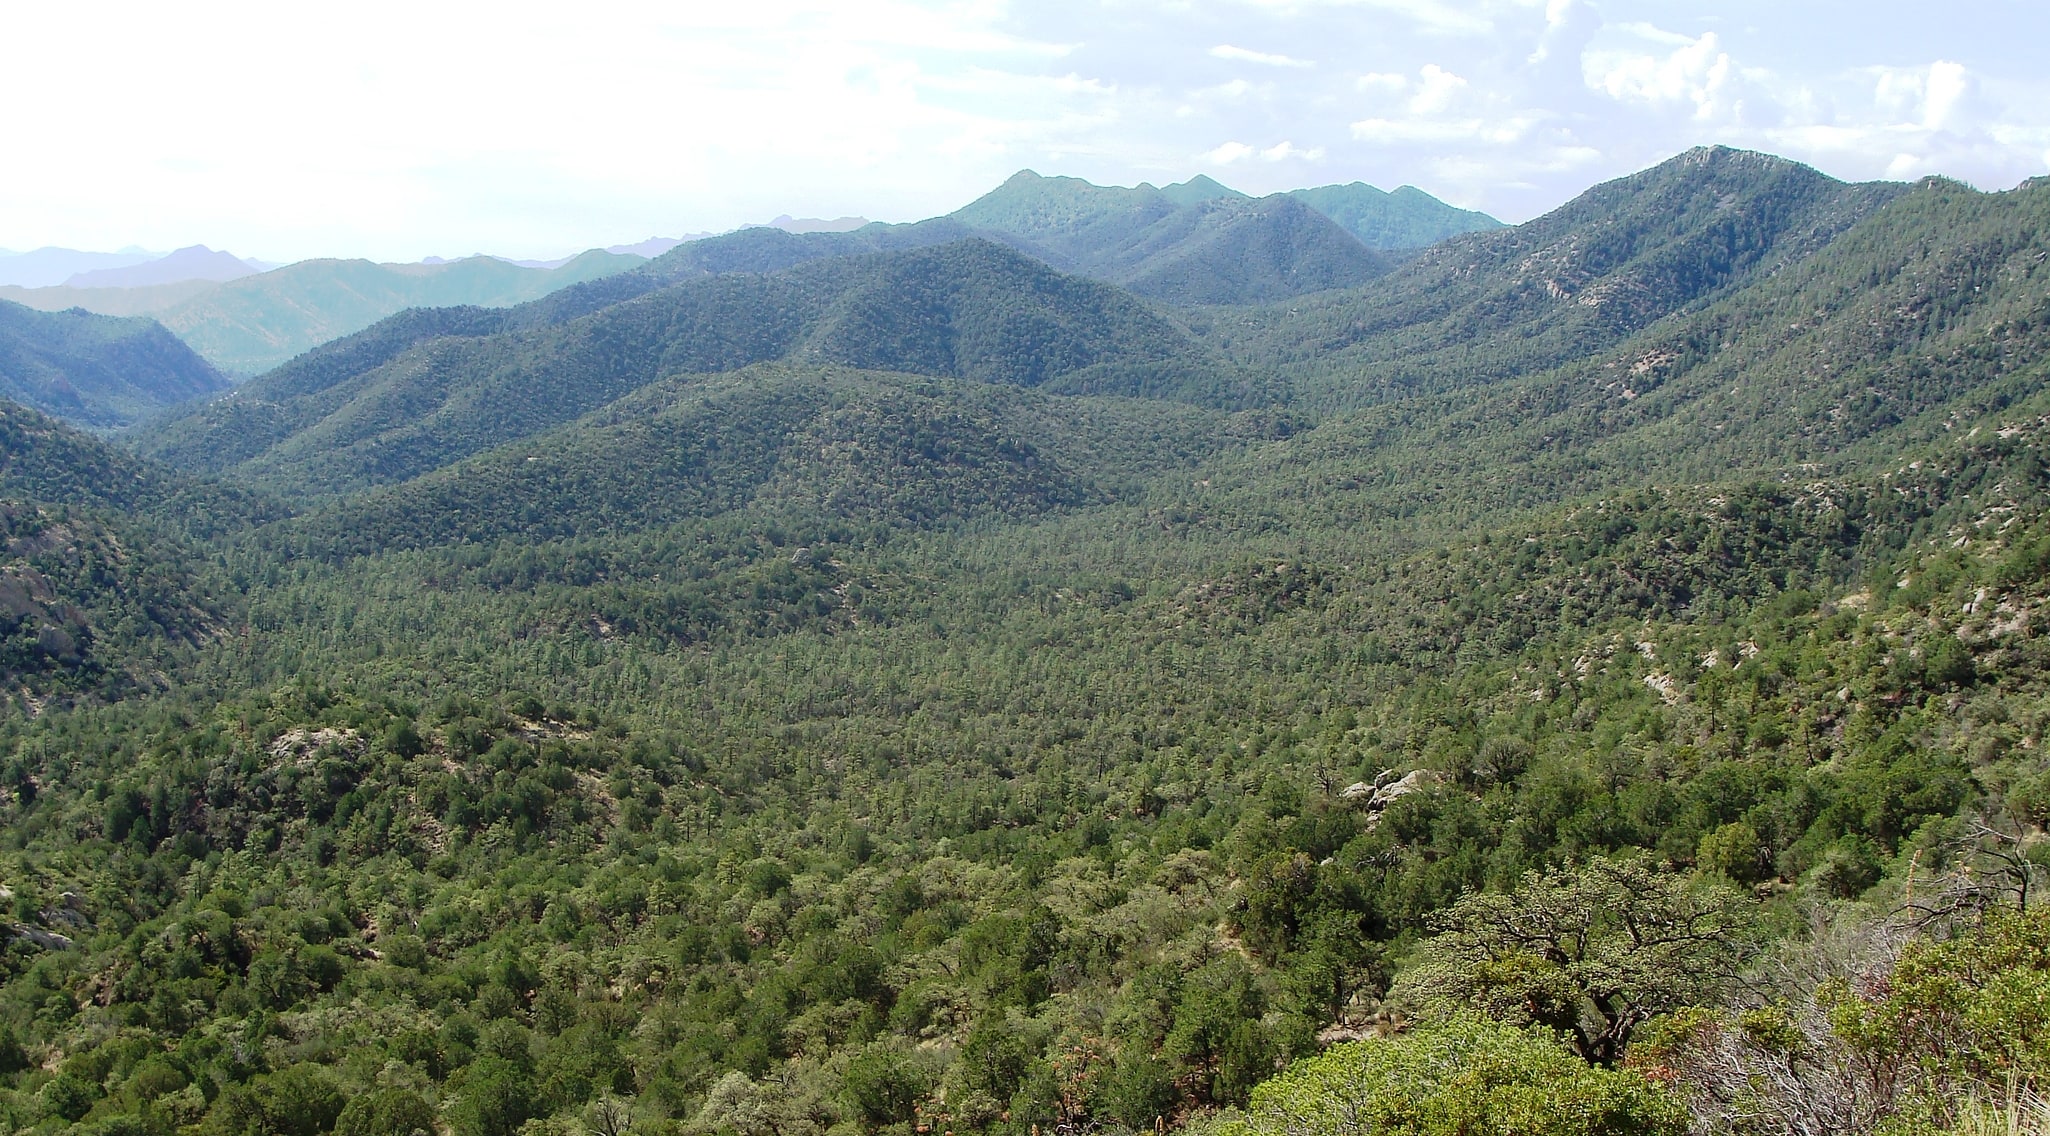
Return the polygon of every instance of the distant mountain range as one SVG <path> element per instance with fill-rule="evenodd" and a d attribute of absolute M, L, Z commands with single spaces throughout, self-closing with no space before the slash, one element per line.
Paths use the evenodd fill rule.
<path fill-rule="evenodd" d="M 726 265 L 709 271 L 776 271 L 809 259 L 929 245 L 974 236 L 996 240 L 1066 272 L 1115 283 L 1150 299 L 1177 305 L 1257 303 L 1360 284 L 1382 275 L 1406 252 L 1459 233 L 1500 226 L 1491 217 L 1450 207 L 1408 186 L 1389 195 L 1359 182 L 1255 200 L 1203 176 L 1165 187 L 1103 188 L 1074 178 L 1044 178 L 1027 170 L 949 217 L 907 225 L 784 216 L 748 229 L 806 238 L 802 244 L 725 243 L 706 252 L 707 263 L 767 253 L 768 262 Z M 134 249 L 118 255 L 51 250 L 0 259 L 0 298 L 49 312 L 78 308 L 106 315 L 155 317 L 226 374 L 253 375 L 409 307 L 460 305 L 510 307 L 714 238 L 701 234 L 684 238 L 655 238 L 551 261 L 511 261 L 478 255 L 451 262 L 434 258 L 412 265 L 329 260 L 305 261 L 279 269 L 195 245 L 160 258 Z M 572 303 L 612 302 L 704 273 L 688 255 Z"/>
<path fill-rule="evenodd" d="M 179 249 L 164 257 L 128 266 L 104 268 L 75 274 L 64 282 L 66 287 L 82 289 L 99 288 L 134 288 L 194 281 L 226 282 L 259 273 L 263 269 L 225 252 L 214 251 L 202 244 Z"/>
<path fill-rule="evenodd" d="M 113 253 L 87 252 L 65 248 L 46 247 L 24 253 L 0 252 L 0 286 L 32 289 L 56 286 L 81 273 L 141 264 L 163 255 L 132 248 Z"/>
<path fill-rule="evenodd" d="M 551 270 L 526 268 L 486 256 L 434 265 L 378 264 L 360 260 L 313 260 L 220 283 L 191 281 L 132 288 L 92 288 L 0 289 L 0 298 L 54 312 L 76 307 L 105 314 L 153 316 L 222 371 L 245 375 L 266 371 L 322 343 L 353 332 L 405 308 L 459 305 L 504 306 L 531 300 L 562 287 L 640 264 L 643 258 L 592 251 Z"/>

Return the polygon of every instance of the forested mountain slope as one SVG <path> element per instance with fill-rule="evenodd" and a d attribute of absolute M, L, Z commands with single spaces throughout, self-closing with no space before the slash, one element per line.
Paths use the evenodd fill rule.
<path fill-rule="evenodd" d="M 247 474 L 288 492 L 329 494 L 354 486 L 407 480 L 464 457 L 563 423 L 664 376 L 715 373 L 782 358 L 1066 390 L 1162 390 L 1192 398 L 1231 399 L 1229 375 L 1186 335 L 1135 300 L 1107 286 L 1058 274 L 999 245 L 972 240 L 924 249 L 811 261 L 777 274 L 734 273 L 681 284 L 566 322 L 492 333 L 492 315 L 456 312 L 405 317 L 317 353 L 145 436 L 143 450 L 205 468 L 225 468 L 216 455 L 235 454 Z"/>
<path fill-rule="evenodd" d="M 1513 887 L 1525 867 L 1635 846 L 1751 879 L 1797 880 L 1799 896 L 1854 896 L 1912 857 L 1944 847 L 1944 818 L 2036 768 L 2004 724 L 2038 704 L 2042 434 L 2016 428 L 1941 448 L 1899 477 L 1788 491 L 1738 484 L 1618 499 L 1496 530 L 1487 544 L 1360 563 L 1264 557 L 1190 574 L 1176 545 L 1207 545 L 1137 503 L 999 530 L 905 539 L 857 524 L 689 526 L 631 541 L 504 544 L 363 558 L 341 572 L 283 570 L 252 596 L 254 697 L 197 717 L 20 722 L 10 744 L 48 788 L 8 803 L 9 876 L 36 931 L 76 942 L 11 980 L 10 1028 L 78 1064 L 22 1076 L 21 1116 L 209 1115 L 309 1094 L 330 1113 L 377 1082 L 339 1058 L 417 1070 L 410 1100 L 464 1132 L 493 1130 L 471 1103 L 487 1090 L 514 1117 L 572 1114 L 614 1095 L 641 1116 L 708 1132 L 766 1112 L 778 1132 L 909 1124 L 915 1107 L 966 1130 L 1077 1118 L 1129 1122 L 1234 1102 L 1334 1021 L 1365 1025 L 1424 918 L 1473 886 Z M 283 1044 L 246 1068 L 177 1040 L 272 1007 L 257 1027 Z M 1439 778 L 1374 812 L 1338 792 L 1386 767 Z M 502 709 L 454 693 L 472 681 L 513 692 Z M 95 1026 L 112 1018 L 142 1055 L 129 1064 Z M 1758 842 L 1703 859 L 1733 824 Z M 315 691 L 270 683 L 292 673 L 328 676 Z M 216 961 L 181 979 L 183 949 Z"/>
<path fill-rule="evenodd" d="M 1698 151 L 1516 230 L 1461 236 L 1366 288 L 1187 318 L 1244 371 L 1219 369 L 1175 318 L 982 241 L 836 257 L 773 235 L 696 250 L 682 280 L 594 310 L 416 311 L 311 354 L 161 431 L 161 453 L 300 495 L 295 515 L 12 411 L 0 494 L 30 498 L 0 573 L 19 587 L 11 711 L 0 716 L 0 1122 L 13 1129 L 188 1136 L 990 1133 L 1392 1134 L 1441 1127 L 1545 1136 L 1680 1136 L 1777 1116 L 1772 1132 L 1983 1132 L 2050 1084 L 2040 1033 L 2050 812 L 2050 401 L 2042 186 L 1984 195 L 1947 182 L 1851 187 L 1761 155 Z M 172 527 L 201 494 L 248 505 L 210 533 Z M 183 597 L 193 620 L 128 621 L 140 595 Z M 108 648 L 102 670 L 53 650 L 78 626 Z"/>
<path fill-rule="evenodd" d="M 154 410 L 227 388 L 228 380 L 152 319 L 100 317 L 80 310 L 45 313 L 0 300 L 0 395 L 89 428 L 106 429 L 126 425 Z"/>
<path fill-rule="evenodd" d="M 1275 499 L 1304 502 L 1301 517 L 1332 510 L 1371 527 L 1430 517 L 1486 526 L 1490 516 L 1630 486 L 1707 481 L 1741 470 L 1786 477 L 1803 468 L 1886 468 L 1903 449 L 1945 436 L 1995 412 L 2041 413 L 2049 359 L 2050 281 L 2043 269 L 2050 195 L 2039 185 L 1991 195 L 1932 180 L 1907 189 L 1825 249 L 1706 306 L 1658 321 L 1616 347 L 1483 387 L 1390 402 L 1362 413 L 1338 416 L 1215 477 L 1214 500 L 1240 495 L 1271 510 Z"/>
<path fill-rule="evenodd" d="M 1464 233 L 1481 232 L 1504 227 L 1503 223 L 1483 213 L 1455 208 L 1414 187 L 1405 185 L 1388 192 L 1360 182 L 1293 190 L 1287 194 L 1326 215 L 1372 249 L 1395 251 L 1423 248 Z"/>
<path fill-rule="evenodd" d="M 973 230 L 943 217 L 907 225 L 870 224 L 852 232 L 819 232 L 793 233 L 766 225 L 683 243 L 633 270 L 574 286 L 516 310 L 512 318 L 516 326 L 533 326 L 563 322 L 674 284 L 734 273 L 774 273 L 816 260 L 919 249 L 976 236 Z"/>
<path fill-rule="evenodd" d="M 238 605 L 204 544 L 282 517 L 283 511 L 248 492 L 193 481 L 19 405 L 0 400 L 0 694 L 12 708 L 80 696 L 102 701 L 167 688 L 201 645 L 226 630 Z"/>
<path fill-rule="evenodd" d="M 1661 318 L 1767 276 L 1814 253 L 1903 191 L 1894 184 L 1847 185 L 1783 158 L 1709 147 L 1688 153 L 1645 172 L 1592 189 L 1560 209 L 1515 228 L 1458 237 L 1433 248 L 1367 287 L 1254 312 L 1218 310 L 1206 324 L 1210 340 L 1252 366 L 1285 374 L 1303 397 L 1323 406 L 1355 406 L 1390 398 L 1488 383 L 1549 368 L 1614 345 Z"/>
<path fill-rule="evenodd" d="M 1288 428 L 1268 418 L 1135 400 L 1061 398 L 1004 386 L 777 363 L 718 377 L 659 380 L 561 430 L 498 449 L 408 482 L 309 513 L 263 538 L 316 556 L 363 555 L 381 550 L 521 538 L 550 539 L 623 534 L 742 511 L 799 524 L 830 517 L 858 524 L 922 529 L 984 518 L 1020 518 L 1104 502 L 1169 468 L 1181 468 Z"/>
<path fill-rule="evenodd" d="M 1184 200 L 1146 184 L 1132 189 L 1095 186 L 1075 178 L 1046 178 L 1023 170 L 1000 187 L 948 217 L 1011 244 L 1061 269 L 1120 284 L 1142 295 L 1177 304 L 1234 304 L 1255 303 L 1364 283 L 1388 271 L 1389 262 L 1320 213 L 1285 196 L 1254 201 L 1237 194 L 1183 194 Z"/>

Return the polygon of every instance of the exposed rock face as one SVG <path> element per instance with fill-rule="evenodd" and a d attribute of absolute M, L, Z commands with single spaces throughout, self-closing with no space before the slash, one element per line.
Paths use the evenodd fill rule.
<path fill-rule="evenodd" d="M 1398 778 L 1393 770 L 1383 770 L 1372 783 L 1358 782 L 1340 791 L 1339 797 L 1368 813 L 1367 827 L 1370 831 L 1378 822 L 1382 813 L 1397 799 L 1423 789 L 1443 784 L 1445 779 L 1442 774 L 1427 770 L 1414 770 Z"/>

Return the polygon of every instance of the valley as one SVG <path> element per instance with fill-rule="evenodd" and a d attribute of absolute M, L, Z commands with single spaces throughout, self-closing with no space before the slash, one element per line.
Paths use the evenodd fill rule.
<path fill-rule="evenodd" d="M 833 233 L 757 228 L 550 270 L 457 261 L 433 294 L 385 281 L 283 333 L 266 313 L 303 264 L 234 280 L 147 317 L 0 310 L 0 1126 L 164 1136 L 991 1133 L 1962 1131 L 2001 1092 L 2050 1073 L 2041 1045 L 2050 683 L 2050 183 L 1989 194 L 1947 180 L 1848 184 L 1779 157 L 1715 147 L 1690 151 L 1517 226 L 1356 184 L 1250 199 L 1207 179 L 1122 190 L 1025 172 L 950 216 Z"/>

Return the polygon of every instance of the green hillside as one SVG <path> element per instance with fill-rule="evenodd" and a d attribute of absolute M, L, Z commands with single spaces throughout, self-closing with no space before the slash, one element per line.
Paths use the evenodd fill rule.
<path fill-rule="evenodd" d="M 126 454 L 26 407 L 0 400 L 0 694 L 12 713 L 39 711 L 78 698 L 109 700 L 168 688 L 171 674 L 191 665 L 196 650 L 227 630 L 236 609 L 234 590 L 202 545 L 283 517 L 283 511 L 247 491 L 196 482 Z"/>
<path fill-rule="evenodd" d="M 1185 182 L 1166 185 L 1160 188 L 1160 192 L 1176 205 L 1188 205 L 1223 199 L 1244 199 L 1246 195 L 1223 185 L 1206 175 L 1198 175 Z"/>
<path fill-rule="evenodd" d="M 1385 274 L 1389 263 L 1336 232 L 1331 222 L 1314 210 L 1282 197 L 1252 202 L 1226 201 L 1185 206 L 1105 261 L 1107 276 L 1137 294 L 1175 305 L 1272 303 L 1301 295 L 1349 287 Z"/>
<path fill-rule="evenodd" d="M 226 389 L 228 380 L 155 321 L 144 318 L 106 318 L 79 310 L 45 313 L 0 300 L 0 395 L 88 428 L 109 429 L 126 425 L 154 410 Z"/>
<path fill-rule="evenodd" d="M 567 321 L 485 334 L 492 316 L 459 314 L 408 316 L 312 355 L 138 437 L 139 448 L 199 470 L 235 469 L 285 493 L 327 495 L 351 487 L 407 480 L 473 454 L 560 425 L 663 377 L 724 372 L 767 360 L 793 359 L 1025 386 L 1052 384 L 1066 390 L 1167 390 L 1209 395 L 1226 386 L 1220 372 L 1188 337 L 1130 297 L 1093 282 L 1060 275 L 999 245 L 969 241 L 913 251 L 816 260 L 777 274 L 733 273 L 676 285 Z"/>
<path fill-rule="evenodd" d="M 137 434 L 151 454 L 222 478 L 208 483 L 20 409 L 0 413 L 0 681 L 0 1124 L 31 1133 L 796 1136 L 1031 1134 L 1682 1136 L 1691 1132 L 2030 1133 L 2050 1062 L 2040 1043 L 2049 959 L 2050 299 L 2043 185 L 1987 195 L 1950 182 L 1852 186 L 1769 156 L 1707 149 L 1611 184 L 1523 227 L 1451 237 L 1369 284 L 1251 305 L 1158 309 L 985 240 L 883 250 L 889 227 L 817 241 L 744 234 L 516 309 L 445 308 L 396 316 Z M 1051 232 L 1085 192 L 1025 183 Z"/>
<path fill-rule="evenodd" d="M 497 449 L 406 483 L 317 509 L 264 537 L 312 555 L 367 555 L 383 550 L 498 541 L 510 537 L 544 540 L 621 535 L 739 513 L 805 524 L 825 518 L 868 526 L 942 529 L 985 518 L 1022 518 L 1108 501 L 1160 473 L 1272 434 L 1269 419 L 1135 400 L 1052 397 L 1003 385 L 781 364 L 752 367 L 717 379 L 675 378 L 656 382 L 563 429 Z"/>
<path fill-rule="evenodd" d="M 1139 294 L 1174 304 L 1248 304 L 1360 284 L 1386 273 L 1389 264 L 1320 213 L 1283 198 L 1254 201 L 1203 178 L 1163 191 L 1146 184 L 1134 188 L 1100 187 L 1075 178 L 1045 178 L 1027 170 L 947 218 L 1010 243 L 1060 269 L 1120 284 Z"/>
<path fill-rule="evenodd" d="M 32 288 L 15 285 L 0 286 L 0 299 L 12 302 L 41 311 L 56 312 L 76 307 L 99 314 L 123 317 L 156 314 L 195 296 L 214 290 L 220 286 L 218 281 L 192 280 L 169 284 L 127 288 L 76 288 L 53 286 Z"/>
<path fill-rule="evenodd" d="M 1549 369 L 1611 347 L 1668 317 L 1774 274 L 1815 254 L 1906 190 L 1892 183 L 1845 184 L 1783 158 L 1709 147 L 1690 152 L 1643 173 L 1594 188 L 1553 212 L 1515 228 L 1467 235 L 1432 247 L 1373 285 L 1258 311 L 1222 310 L 1208 314 L 1206 338 L 1252 367 L 1284 374 L 1300 396 L 1332 406 L 1355 406 L 1388 398 L 1487 384 Z"/>

